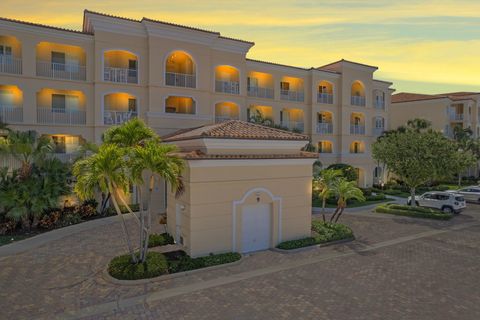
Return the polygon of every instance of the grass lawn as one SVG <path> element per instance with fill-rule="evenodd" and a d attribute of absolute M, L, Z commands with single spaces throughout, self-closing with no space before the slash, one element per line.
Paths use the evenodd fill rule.
<path fill-rule="evenodd" d="M 354 202 L 352 203 L 347 205 L 347 208 L 353 208 L 367 206 L 375 204 L 383 203 L 393 201 L 395 201 L 391 199 L 385 199 L 381 200 L 368 201 L 360 202 Z M 322 206 L 322 201 L 320 200 L 313 200 L 312 202 L 312 206 L 315 207 L 321 208 Z M 337 206 L 333 204 L 328 204 L 327 202 L 326 207 L 327 208 L 336 208 Z"/>
<path fill-rule="evenodd" d="M 33 236 L 37 234 L 23 234 L 21 235 L 0 235 L 0 246 L 12 243 L 16 241 L 22 240 Z"/>

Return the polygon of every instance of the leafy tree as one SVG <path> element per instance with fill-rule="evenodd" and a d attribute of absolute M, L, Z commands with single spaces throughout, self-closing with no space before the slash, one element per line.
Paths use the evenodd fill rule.
<path fill-rule="evenodd" d="M 327 167 L 327 169 L 340 170 L 342 174 L 342 176 L 346 178 L 349 181 L 357 181 L 358 177 L 358 174 L 356 169 L 350 165 L 342 163 L 337 163 L 331 165 Z"/>
<path fill-rule="evenodd" d="M 480 140 L 475 138 L 473 132 L 470 128 L 463 128 L 460 126 L 456 126 L 454 129 L 454 139 L 457 144 L 457 151 L 458 149 L 457 159 L 455 163 L 457 171 L 456 171 L 458 178 L 458 186 L 461 187 L 462 173 L 467 169 L 476 165 L 480 159 Z"/>
<path fill-rule="evenodd" d="M 355 199 L 363 202 L 365 199 L 362 190 L 357 187 L 355 181 L 349 181 L 345 178 L 342 177 L 335 180 L 333 184 L 332 189 L 333 194 L 337 197 L 337 207 L 334 213 L 331 217 L 330 222 L 335 221 L 333 222 L 337 223 L 339 219 L 347 205 L 348 200 Z"/>
<path fill-rule="evenodd" d="M 335 183 L 340 178 L 342 174 L 341 170 L 327 169 L 321 171 L 318 177 L 315 177 L 313 183 L 313 188 L 314 192 L 318 193 L 318 194 L 322 200 L 322 211 L 323 221 L 325 221 L 325 211 L 326 201 L 329 197 L 333 195 Z"/>

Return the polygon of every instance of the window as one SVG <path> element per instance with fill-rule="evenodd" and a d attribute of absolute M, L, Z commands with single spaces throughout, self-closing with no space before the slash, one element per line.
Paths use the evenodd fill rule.
<path fill-rule="evenodd" d="M 128 111 L 136 112 L 137 107 L 136 103 L 136 99 L 130 98 L 128 100 Z"/>
<path fill-rule="evenodd" d="M 354 117 L 354 125 L 358 126 L 359 125 L 361 124 L 361 120 L 360 117 L 356 117 L 358 116 Z"/>
<path fill-rule="evenodd" d="M 61 52 L 56 52 L 52 51 L 51 53 L 51 57 L 52 69 L 56 70 L 57 71 L 65 71 L 65 59 L 66 61 L 65 53 Z"/>
<path fill-rule="evenodd" d="M 52 111 L 55 112 L 64 113 L 66 108 L 66 97 L 65 95 L 57 94 L 52 94 Z"/>
<path fill-rule="evenodd" d="M 128 62 L 128 76 L 131 77 L 136 77 L 137 73 L 137 62 L 138 61 L 129 59 Z"/>
<path fill-rule="evenodd" d="M 257 78 L 249 77 L 247 79 L 247 87 L 250 88 L 254 87 L 258 87 L 258 80 Z"/>
<path fill-rule="evenodd" d="M 64 136 L 52 136 L 52 138 L 54 145 L 54 152 L 57 153 L 66 153 L 66 137 Z"/>
<path fill-rule="evenodd" d="M 289 82 L 280 82 L 280 86 L 281 90 L 285 91 L 289 91 Z"/>
<path fill-rule="evenodd" d="M 328 89 L 327 86 L 321 85 L 319 87 L 319 93 L 328 93 Z"/>
<path fill-rule="evenodd" d="M 12 55 L 12 47 L 3 45 L 0 45 L 0 55 L 7 56 L 11 57 Z"/>

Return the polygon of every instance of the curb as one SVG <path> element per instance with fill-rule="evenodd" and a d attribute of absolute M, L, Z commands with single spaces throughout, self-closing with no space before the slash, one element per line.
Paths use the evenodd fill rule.
<path fill-rule="evenodd" d="M 229 263 L 212 266 L 198 269 L 181 272 L 170 274 L 166 274 L 155 277 L 145 279 L 131 280 L 120 280 L 113 277 L 108 273 L 108 265 L 103 269 L 102 273 L 102 277 L 104 280 L 113 284 L 127 286 L 133 286 L 151 283 L 152 282 L 159 282 L 187 276 L 204 271 L 209 271 L 218 269 L 237 265 L 244 261 L 244 255 L 241 254 L 241 258 L 239 260 Z"/>
<path fill-rule="evenodd" d="M 270 250 L 284 254 L 289 254 L 307 251 L 310 250 L 317 248 L 325 247 L 333 245 L 341 244 L 351 242 L 355 240 L 355 237 L 351 237 L 353 238 L 348 238 L 324 243 L 310 246 L 293 249 L 287 250 L 286 249 L 274 248 L 270 249 Z"/>

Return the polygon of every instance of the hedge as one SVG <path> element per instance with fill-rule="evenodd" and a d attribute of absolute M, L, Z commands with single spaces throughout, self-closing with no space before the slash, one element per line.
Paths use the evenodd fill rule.
<path fill-rule="evenodd" d="M 384 204 L 376 207 L 375 212 L 379 213 L 383 213 L 404 216 L 423 218 L 432 219 L 443 220 L 447 220 L 452 219 L 453 215 L 445 213 L 439 210 L 435 209 L 421 207 L 415 206 L 417 207 L 412 207 L 407 205 L 389 204 Z"/>
<path fill-rule="evenodd" d="M 166 245 L 170 244 L 174 244 L 174 240 L 172 236 L 170 234 L 166 233 L 163 233 L 159 234 L 150 234 L 149 237 L 149 241 L 148 246 L 149 248 L 153 247 Z"/>
<path fill-rule="evenodd" d="M 169 264 L 168 269 L 169 273 L 174 273 L 188 271 L 203 268 L 224 264 L 233 262 L 237 261 L 241 259 L 241 254 L 234 252 L 218 254 L 211 254 L 207 256 L 195 258 L 192 258 L 186 255 L 182 257 L 178 260 L 169 260 L 168 263 Z"/>
<path fill-rule="evenodd" d="M 120 280 L 130 280 L 145 279 L 159 276 L 168 273 L 168 263 L 166 258 L 163 254 L 156 252 L 148 252 L 146 261 L 142 263 L 133 264 L 131 258 L 130 254 L 119 256 L 112 259 L 109 264 L 108 269 L 109 274 L 113 277 Z"/>
<path fill-rule="evenodd" d="M 350 228 L 345 225 L 337 223 L 332 223 L 315 220 L 312 223 L 312 230 L 315 234 L 311 237 L 287 241 L 281 243 L 277 245 L 277 248 L 285 250 L 290 250 L 324 243 L 346 239 L 350 239 L 354 237 L 353 232 Z"/>

